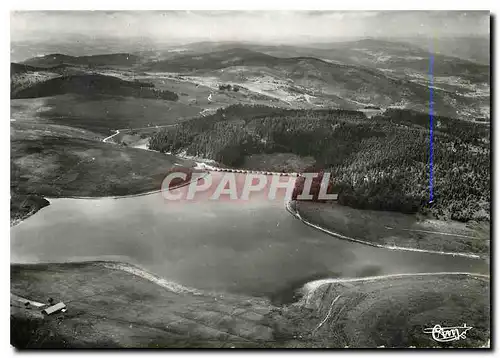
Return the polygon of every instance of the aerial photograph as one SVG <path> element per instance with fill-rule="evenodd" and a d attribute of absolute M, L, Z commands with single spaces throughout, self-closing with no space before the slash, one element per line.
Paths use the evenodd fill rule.
<path fill-rule="evenodd" d="M 103 348 L 183 349 L 228 348 L 252 349 L 461 348 L 491 349 L 491 167 L 490 30 L 492 18 L 489 11 L 437 11 L 223 10 L 10 11 L 10 344 L 16 350 Z"/>

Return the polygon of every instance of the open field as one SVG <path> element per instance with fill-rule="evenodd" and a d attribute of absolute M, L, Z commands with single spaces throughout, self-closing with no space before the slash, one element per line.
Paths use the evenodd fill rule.
<path fill-rule="evenodd" d="M 268 76 L 261 76 L 253 82 L 246 82 L 236 74 L 232 75 L 230 69 L 225 72 L 202 72 L 188 75 L 180 73 L 162 72 L 148 72 L 147 75 L 137 77 L 142 81 L 147 81 L 153 83 L 157 88 L 172 91 L 179 93 L 179 101 L 185 103 L 200 105 L 207 109 L 214 109 L 227 106 L 238 103 L 247 104 L 260 104 L 287 107 L 291 107 L 291 102 L 286 99 L 286 92 L 281 96 L 274 93 L 277 88 L 273 79 Z M 239 90 L 227 89 L 221 89 L 219 86 L 229 85 L 237 85 Z M 298 101 L 295 105 L 300 105 Z"/>
<path fill-rule="evenodd" d="M 281 330 L 282 337 L 301 337 L 304 341 L 313 340 L 315 347 L 331 348 L 336 347 L 362 348 L 389 347 L 481 347 L 490 339 L 490 310 L 489 281 L 483 278 L 469 277 L 462 275 L 432 275 L 431 276 L 395 277 L 326 283 L 312 291 L 306 292 L 307 298 L 275 315 Z M 430 335 L 423 332 L 424 328 L 432 328 L 436 323 L 444 327 L 463 326 L 464 322 L 473 329 L 467 332 L 467 339 L 445 343 L 435 342 Z"/>
<path fill-rule="evenodd" d="M 19 99 L 11 101 L 12 118 L 37 118 L 54 123 L 90 130 L 105 135 L 110 135 L 112 130 L 126 128 L 146 127 L 150 126 L 172 124 L 199 114 L 201 108 L 195 105 L 189 105 L 178 102 L 128 97 L 104 96 L 81 96 L 68 94 L 49 97 L 30 99 Z"/>
<path fill-rule="evenodd" d="M 45 137 L 58 137 L 70 139 L 79 139 L 97 141 L 101 141 L 105 137 L 102 135 L 88 130 L 55 124 L 39 119 L 34 118 L 32 119 L 23 119 L 10 122 L 11 136 L 11 140 L 21 139 L 26 140 L 39 140 Z"/>
<path fill-rule="evenodd" d="M 192 166 L 193 162 L 175 157 L 102 142 L 101 136 L 88 131 L 57 125 L 29 122 L 16 122 L 11 122 L 11 191 L 12 195 L 11 220 L 18 221 L 28 213 L 36 213 L 37 206 L 32 205 L 45 202 L 40 197 L 105 196 L 136 194 L 159 189 L 167 171 L 177 164 Z M 31 195 L 31 199 L 25 200 Z"/>
<path fill-rule="evenodd" d="M 42 319 L 29 317 L 23 308 L 11 314 L 11 326 L 14 331 L 12 345 L 29 348 L 72 347 L 88 348 L 97 347 L 141 347 L 145 348 L 174 347 L 255 347 L 272 339 L 272 331 L 265 319 L 271 307 L 268 301 L 247 297 L 184 291 L 181 286 L 162 286 L 131 273 L 112 268 L 104 263 L 82 263 L 21 266 L 12 265 L 12 293 L 44 302 L 50 297 L 65 302 L 69 310 L 65 313 Z M 28 336 L 22 334 L 28 325 L 36 326 L 35 333 Z"/>
<path fill-rule="evenodd" d="M 422 330 L 435 324 L 448 325 L 461 325 L 465 322 L 474 328 L 468 332 L 467 340 L 456 341 L 446 346 L 480 346 L 489 339 L 489 283 L 485 280 L 456 275 L 392 278 L 354 282 L 323 284 L 294 304 L 275 306 L 265 299 L 228 294 L 218 294 L 190 289 L 158 278 L 132 266 L 101 262 L 64 264 L 12 265 L 11 270 L 11 293 L 34 301 L 45 302 L 50 297 L 67 305 L 67 312 L 44 317 L 35 310 L 11 306 L 11 343 L 18 348 L 53 348 L 60 347 L 85 348 L 100 347 L 201 348 L 258 347 L 264 348 L 373 347 L 384 345 L 388 347 L 428 347 L 444 345 L 433 341 Z"/>
<path fill-rule="evenodd" d="M 319 203 L 300 201 L 296 203 L 296 209 L 302 217 L 310 222 L 333 232 L 359 240 L 381 245 L 403 247 L 436 251 L 472 253 L 484 256 L 489 256 L 490 244 L 490 227 L 488 222 L 466 224 L 454 221 L 442 221 L 419 218 L 418 216 L 392 212 L 365 210 L 360 210 L 332 203 Z"/>
<path fill-rule="evenodd" d="M 13 160 L 13 184 L 18 190 L 28 193 L 35 193 L 57 197 L 123 195 L 139 193 L 159 189 L 165 174 L 175 163 L 184 163 L 181 159 L 157 153 L 145 152 L 138 149 L 114 146 L 109 144 L 75 139 L 52 138 L 47 137 L 43 140 L 34 141 L 26 140 L 16 140 L 12 142 Z"/>

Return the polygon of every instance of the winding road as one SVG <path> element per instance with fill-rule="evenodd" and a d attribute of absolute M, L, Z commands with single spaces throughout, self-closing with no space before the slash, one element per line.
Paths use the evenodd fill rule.
<path fill-rule="evenodd" d="M 157 126 L 159 125 L 153 126 L 143 127 L 133 128 L 129 128 L 119 129 L 115 130 L 115 133 L 103 139 L 102 142 L 107 143 L 114 137 L 119 134 L 123 131 L 142 130 L 143 129 L 151 129 L 164 128 L 176 126 L 178 124 L 167 124 L 169 125 L 165 125 Z"/>

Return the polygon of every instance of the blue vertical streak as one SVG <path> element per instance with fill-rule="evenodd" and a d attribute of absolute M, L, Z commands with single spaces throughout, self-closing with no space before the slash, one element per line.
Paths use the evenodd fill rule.
<path fill-rule="evenodd" d="M 429 96 L 430 94 L 429 103 L 429 110 L 430 132 L 430 146 L 429 161 L 430 165 L 429 166 L 430 170 L 429 183 L 429 187 L 430 193 L 429 202 L 432 202 L 434 200 L 433 185 L 433 168 L 434 160 L 433 156 L 434 152 L 433 143 L 433 123 L 434 119 L 433 108 L 433 92 L 434 80 L 433 76 L 434 58 L 433 49 L 431 45 L 429 61 Z"/>

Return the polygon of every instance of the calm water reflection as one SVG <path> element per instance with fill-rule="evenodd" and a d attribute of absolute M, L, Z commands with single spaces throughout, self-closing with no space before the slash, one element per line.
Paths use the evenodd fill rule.
<path fill-rule="evenodd" d="M 175 282 L 201 289 L 261 295 L 270 295 L 285 288 L 292 283 L 319 277 L 355 277 L 386 274 L 451 271 L 488 273 L 489 267 L 485 261 L 441 255 L 384 250 L 336 239 L 306 226 L 294 218 L 284 209 L 282 201 L 271 202 L 258 199 L 236 204 L 228 201 L 167 202 L 160 194 L 118 199 L 52 199 L 50 205 L 11 230 L 11 263 L 55 262 L 111 259 L 133 263 Z"/>

